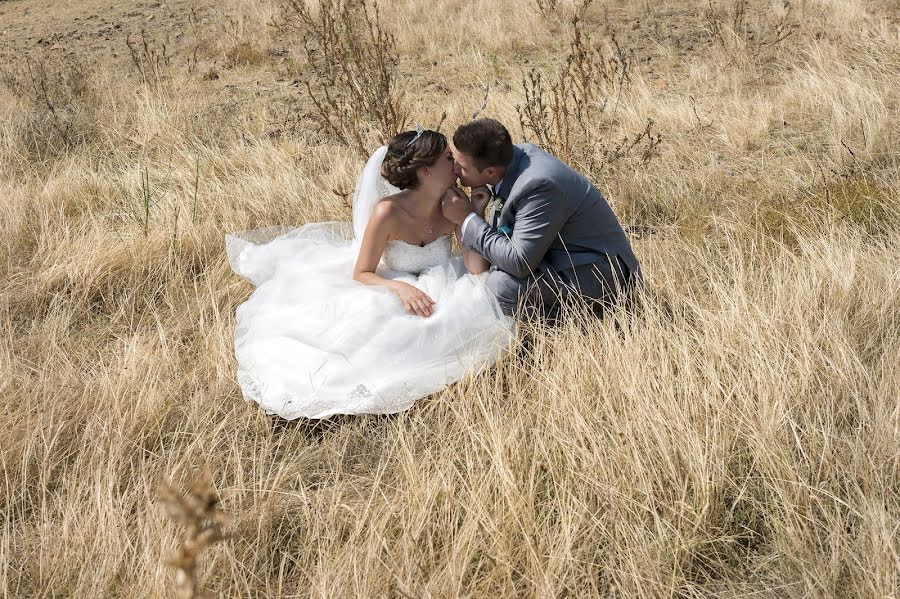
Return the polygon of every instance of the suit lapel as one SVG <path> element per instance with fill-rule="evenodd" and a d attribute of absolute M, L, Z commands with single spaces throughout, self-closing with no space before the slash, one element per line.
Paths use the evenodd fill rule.
<path fill-rule="evenodd" d="M 524 152 L 520 147 L 513 145 L 513 157 L 507 168 L 500 186 L 495 191 L 495 195 L 504 198 L 503 206 L 500 212 L 494 215 L 492 226 L 508 235 L 511 234 L 512 229 L 510 216 L 507 207 L 510 203 L 509 194 L 515 182 L 520 175 L 524 166 Z M 506 222 L 511 223 L 508 225 L 500 225 L 504 220 L 504 215 L 507 215 Z"/>
<path fill-rule="evenodd" d="M 508 166 L 500 187 L 495 191 L 496 195 L 509 199 L 509 193 L 515 181 L 522 172 L 524 151 L 514 144 L 513 149 L 513 156 L 512 160 Z"/>

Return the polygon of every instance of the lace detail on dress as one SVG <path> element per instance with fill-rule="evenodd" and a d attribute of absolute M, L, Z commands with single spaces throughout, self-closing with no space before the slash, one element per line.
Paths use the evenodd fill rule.
<path fill-rule="evenodd" d="M 269 415 L 276 414 L 289 418 L 296 418 L 304 413 L 304 408 L 321 406 L 319 410 L 326 410 L 330 407 L 327 401 L 323 403 L 316 390 L 310 390 L 302 396 L 286 392 L 273 396 L 266 392 L 266 388 L 251 374 L 242 368 L 238 369 L 237 378 L 245 400 L 257 402 Z M 429 393 L 418 389 L 404 381 L 397 389 L 387 397 L 374 392 L 364 384 L 359 384 L 345 395 L 347 402 L 340 403 L 345 409 L 349 408 L 349 413 L 389 413 L 397 411 L 398 407 L 404 409 L 412 405 L 416 400 Z"/>
<path fill-rule="evenodd" d="M 452 239 L 450 235 L 444 235 L 424 246 L 418 246 L 399 240 L 388 242 L 384 252 L 383 259 L 385 266 L 394 271 L 412 273 L 420 273 L 445 262 L 450 258 L 452 247 Z"/>
<path fill-rule="evenodd" d="M 359 384 L 353 391 L 349 393 L 349 399 L 355 402 L 358 402 L 362 400 L 370 400 L 374 396 L 369 389 L 363 384 Z"/>
<path fill-rule="evenodd" d="M 237 373 L 237 379 L 242 391 L 245 400 L 256 402 L 265 407 L 266 414 L 280 413 L 287 413 L 291 412 L 290 405 L 292 402 L 291 397 L 286 393 L 274 401 L 266 399 L 265 391 L 263 386 L 252 374 L 240 367 Z"/>

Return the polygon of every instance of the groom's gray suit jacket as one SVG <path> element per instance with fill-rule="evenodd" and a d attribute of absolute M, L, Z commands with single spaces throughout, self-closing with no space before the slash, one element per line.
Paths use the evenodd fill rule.
<path fill-rule="evenodd" d="M 480 217 L 471 217 L 463 233 L 463 244 L 481 254 L 496 268 L 519 280 L 528 279 L 546 271 L 554 270 L 562 274 L 563 278 L 576 279 L 575 272 L 580 267 L 596 263 L 609 263 L 619 257 L 634 275 L 639 276 L 638 261 L 618 220 L 601 193 L 586 177 L 534 144 L 516 144 L 513 149 L 513 158 L 495 194 L 506 199 L 496 230 Z M 509 235 L 502 231 L 512 229 Z"/>

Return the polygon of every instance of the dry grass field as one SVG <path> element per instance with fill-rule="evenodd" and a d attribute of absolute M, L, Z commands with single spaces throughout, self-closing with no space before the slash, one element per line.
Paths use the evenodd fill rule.
<path fill-rule="evenodd" d="M 3 597 L 174 597 L 174 571 L 162 562 L 175 551 L 181 527 L 168 518 L 157 490 L 164 480 L 183 491 L 208 466 L 230 537 L 205 549 L 197 567 L 197 586 L 211 597 L 900 597 L 900 9 L 895 0 L 668 0 L 582 5 L 581 0 L 382 0 L 377 21 L 324 0 L 329 14 L 268 0 L 76 1 L 3 0 L 0 7 L 0 591 Z M 484 113 L 506 122 L 516 140 L 536 140 L 592 176 L 631 233 L 648 282 L 635 310 L 595 322 L 575 316 L 562 328 L 530 330 L 534 345 L 395 416 L 285 422 L 268 416 L 240 397 L 232 344 L 236 308 L 253 289 L 228 268 L 223 235 L 257 227 L 350 219 L 349 196 L 365 155 L 399 124 L 423 123 L 449 133 L 481 106 L 489 85 Z"/>

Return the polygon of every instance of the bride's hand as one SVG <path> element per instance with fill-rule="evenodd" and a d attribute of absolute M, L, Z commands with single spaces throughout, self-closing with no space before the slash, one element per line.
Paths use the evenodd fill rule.
<path fill-rule="evenodd" d="M 435 303 L 428 295 L 412 285 L 405 283 L 401 283 L 395 290 L 403 303 L 408 313 L 417 315 L 423 317 L 430 317 L 432 314 L 432 310 Z"/>

